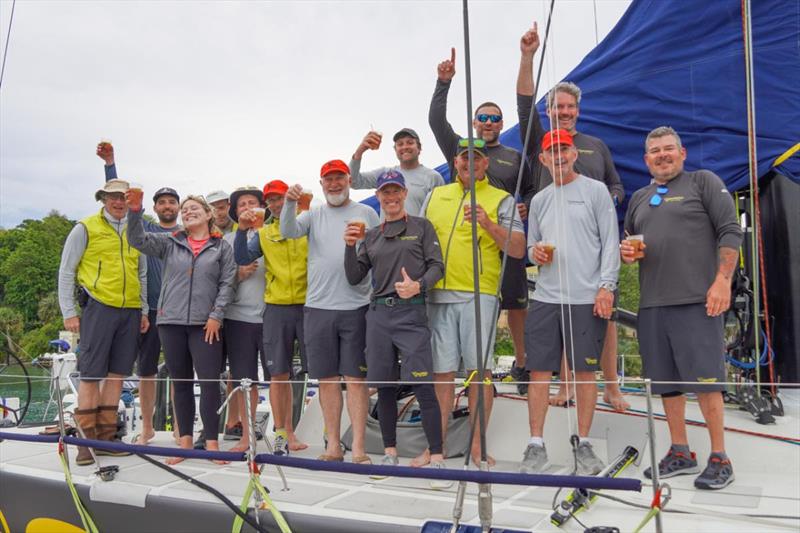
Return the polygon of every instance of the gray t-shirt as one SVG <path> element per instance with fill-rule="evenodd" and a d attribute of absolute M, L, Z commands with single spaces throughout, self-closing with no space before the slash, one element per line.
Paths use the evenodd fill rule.
<path fill-rule="evenodd" d="M 656 194 L 657 184 L 653 183 L 635 192 L 630 201 L 625 220 L 625 233 L 642 235 L 646 246 L 644 259 L 639 260 L 640 308 L 698 303 L 706 302 L 706 293 L 714 280 L 718 269 L 718 248 L 725 247 L 737 250 L 741 244 L 743 233 L 737 221 L 733 200 L 721 179 L 710 171 L 699 170 L 690 172 L 684 171 L 665 185 L 668 189 L 659 206 L 650 206 L 650 199 Z"/>
<path fill-rule="evenodd" d="M 421 207 L 427 195 L 436 187 L 445 184 L 442 176 L 435 170 L 419 165 L 413 169 L 404 169 L 397 165 L 393 167 L 383 167 L 368 171 L 360 171 L 361 160 L 351 159 L 349 166 L 351 171 L 352 183 L 352 189 L 372 189 L 376 187 L 377 178 L 384 172 L 391 170 L 398 171 L 403 175 L 408 191 L 405 207 L 408 214 L 414 216 L 421 216 Z M 384 220 L 382 212 L 380 219 Z"/>
<path fill-rule="evenodd" d="M 514 199 L 509 195 L 504 198 L 500 203 L 498 207 L 498 224 L 507 230 L 510 226 L 513 232 L 524 233 L 524 225 L 520 219 Z M 455 291 L 451 290 L 434 289 L 429 292 L 429 301 L 432 303 L 442 304 L 447 303 L 461 303 L 472 301 L 474 297 L 474 292 Z M 429 194 L 423 205 L 422 212 L 426 212 L 431 195 Z"/>
<path fill-rule="evenodd" d="M 251 323 L 261 323 L 263 319 L 265 282 L 266 284 L 264 261 L 263 257 L 259 257 L 256 261 L 259 267 L 245 280 L 238 281 L 238 270 L 235 285 L 235 292 L 233 298 L 225 308 L 225 319 L 233 320 Z M 237 231 L 223 235 L 223 239 L 233 247 Z M 248 230 L 246 238 L 250 239 L 257 235 L 256 231 Z"/>
<path fill-rule="evenodd" d="M 353 310 L 368 304 L 370 300 L 371 276 L 366 276 L 362 282 L 354 286 L 349 285 L 344 268 L 345 243 L 343 238 L 347 222 L 355 218 L 360 218 L 366 221 L 366 227 L 370 228 L 379 224 L 378 214 L 371 207 L 350 200 L 342 207 L 332 207 L 326 203 L 296 216 L 296 202 L 287 198 L 280 219 L 280 232 L 286 238 L 296 238 L 308 235 L 308 285 L 306 297 L 306 307 L 330 310 Z"/>
<path fill-rule="evenodd" d="M 577 131 L 572 137 L 579 154 L 578 158 L 575 164 L 575 171 L 580 174 L 605 183 L 609 193 L 616 199 L 617 205 L 621 205 L 625 197 L 624 187 L 614 165 L 610 150 L 601 139 Z M 540 116 L 536 112 L 531 132 L 531 136 L 528 146 L 527 154 L 531 161 L 538 161 L 538 155 L 540 151 L 541 139 L 545 132 L 542 127 Z M 529 118 L 533 97 L 517 94 L 517 98 L 520 133 L 523 141 Z M 537 163 L 533 174 L 537 192 L 542 190 L 553 181 L 547 168 L 543 165 Z"/>
<path fill-rule="evenodd" d="M 544 241 L 555 246 L 553 262 L 540 266 L 533 299 L 545 303 L 593 304 L 600 284 L 606 282 L 616 285 L 620 265 L 617 220 L 615 208 L 605 186 L 598 181 L 579 175 L 574 181 L 559 187 L 552 184 L 533 197 L 528 222 L 528 252 L 532 261 L 532 248 L 537 242 Z"/>

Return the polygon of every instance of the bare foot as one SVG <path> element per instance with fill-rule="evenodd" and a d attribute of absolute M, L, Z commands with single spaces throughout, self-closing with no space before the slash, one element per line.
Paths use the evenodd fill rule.
<path fill-rule="evenodd" d="M 152 429 L 148 431 L 145 431 L 137 436 L 133 443 L 137 445 L 146 445 L 155 437 L 155 433 Z M 180 442 L 175 442 L 178 443 Z"/>
<path fill-rule="evenodd" d="M 560 386 L 558 392 L 554 395 L 549 397 L 549 404 L 552 406 L 566 406 L 567 404 L 568 398 L 565 386 Z M 570 402 L 574 397 L 574 391 L 569 397 Z"/>
<path fill-rule="evenodd" d="M 218 441 L 214 440 L 206 440 L 206 451 L 219 451 Z M 212 459 L 212 462 L 219 465 L 225 465 L 230 463 L 230 461 L 222 460 Z"/>
<path fill-rule="evenodd" d="M 430 450 L 426 448 L 422 453 L 410 461 L 409 466 L 414 467 L 423 467 L 431 463 L 431 457 Z"/>
<path fill-rule="evenodd" d="M 165 463 L 168 465 L 174 465 L 184 461 L 186 459 L 183 457 L 171 457 L 166 459 Z"/>
<path fill-rule="evenodd" d="M 249 442 L 245 442 L 239 441 L 237 444 L 228 450 L 226 451 L 235 452 L 244 452 L 248 451 L 249 447 Z"/>
<path fill-rule="evenodd" d="M 181 449 L 192 449 L 192 436 L 185 436 L 185 437 L 177 439 L 176 442 Z M 165 463 L 168 465 L 174 465 L 184 461 L 186 459 L 183 457 L 171 457 L 166 459 Z"/>
<path fill-rule="evenodd" d="M 308 444 L 305 443 L 293 436 L 288 439 L 288 449 L 291 451 L 299 451 L 304 450 L 308 448 Z"/>
<path fill-rule="evenodd" d="M 475 466 L 480 466 L 481 458 L 480 450 L 471 450 L 471 457 L 472 461 Z M 487 454 L 487 464 L 491 467 L 495 466 L 496 462 L 494 458 L 491 455 Z"/>
<path fill-rule="evenodd" d="M 603 397 L 604 402 L 611 405 L 616 411 L 623 412 L 630 408 L 630 404 L 626 401 L 617 384 L 606 384 Z"/>

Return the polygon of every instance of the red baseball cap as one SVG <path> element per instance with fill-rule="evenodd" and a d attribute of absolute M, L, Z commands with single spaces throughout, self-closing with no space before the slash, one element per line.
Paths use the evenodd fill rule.
<path fill-rule="evenodd" d="M 549 150 L 553 145 L 558 144 L 574 146 L 572 135 L 567 130 L 561 129 L 548 131 L 543 137 L 542 142 L 542 150 Z"/>
<path fill-rule="evenodd" d="M 324 177 L 329 174 L 335 172 L 340 172 L 348 175 L 350 174 L 350 170 L 348 166 L 344 161 L 340 160 L 332 160 L 325 163 L 321 168 L 320 177 Z"/>
<path fill-rule="evenodd" d="M 285 195 L 288 190 L 288 185 L 284 182 L 280 180 L 272 180 L 265 185 L 263 189 L 263 195 L 265 202 L 268 195 L 275 194 Z"/>

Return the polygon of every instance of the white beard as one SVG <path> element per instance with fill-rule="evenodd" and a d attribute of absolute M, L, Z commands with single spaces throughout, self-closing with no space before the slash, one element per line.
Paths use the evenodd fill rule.
<path fill-rule="evenodd" d="M 348 200 L 349 196 L 349 191 L 345 191 L 340 194 L 334 195 L 325 193 L 325 197 L 327 202 L 331 205 L 337 207 L 341 206 Z"/>

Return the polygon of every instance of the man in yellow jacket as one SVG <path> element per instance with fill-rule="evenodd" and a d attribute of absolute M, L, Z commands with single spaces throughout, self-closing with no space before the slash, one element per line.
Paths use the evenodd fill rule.
<path fill-rule="evenodd" d="M 486 174 L 489 162 L 483 139 L 473 140 L 476 211 L 472 213 L 470 207 L 470 173 L 468 152 L 469 144 L 468 139 L 461 139 L 453 165 L 458 174 L 452 183 L 434 189 L 429 195 L 422 211 L 432 223 L 442 247 L 445 269 L 444 276 L 429 291 L 429 312 L 434 358 L 435 387 L 442 414 L 443 436 L 446 436 L 447 421 L 452 411 L 455 388 L 453 381 L 462 361 L 468 376 L 478 368 L 478 357 L 485 358 L 487 353 L 485 377 L 491 378 L 491 369 L 493 365 L 494 325 L 497 319 L 497 293 L 500 281 L 502 251 L 516 259 L 525 257 L 525 242 L 524 229 L 518 214 L 515 199 L 506 192 L 489 184 Z M 474 215 L 477 222 L 479 300 L 481 312 L 480 326 L 483 346 L 477 350 L 475 332 L 474 276 L 471 221 Z M 471 455 L 476 465 L 480 458 L 480 435 L 476 430 L 471 447 Z M 484 397 L 487 424 L 492 405 L 492 387 L 487 385 Z M 477 391 L 469 394 L 469 407 L 472 414 L 477 412 Z M 428 461 L 424 454 L 412 463 L 419 465 Z M 509 228 L 511 229 L 511 240 L 505 249 Z M 474 376 L 473 382 L 482 382 L 482 376 Z M 495 462 L 489 456 L 489 465 Z"/>
<path fill-rule="evenodd" d="M 94 197 L 104 205 L 99 212 L 80 221 L 69 234 L 64 245 L 59 272 L 58 293 L 65 329 L 80 334 L 78 365 L 81 380 L 78 391 L 78 407 L 73 414 L 86 438 L 113 441 L 117 431 L 117 413 L 123 379 L 130 374 L 137 356 L 139 335 L 149 328 L 146 286 L 146 259 L 127 242 L 127 211 L 124 194 L 128 189 L 128 182 L 112 178 Z M 92 464 L 94 460 L 88 448 L 80 447 L 75 463 L 79 465 Z M 129 453 L 97 449 L 97 455 L 129 455 Z M 78 302 L 82 310 L 80 319 L 75 304 L 76 275 L 78 288 Z"/>
<path fill-rule="evenodd" d="M 305 370 L 305 353 L 303 323 L 303 309 L 306 298 L 308 237 L 290 239 L 282 238 L 279 227 L 279 219 L 289 185 L 280 180 L 273 180 L 264 186 L 263 195 L 271 216 L 264 226 L 248 242 L 247 230 L 253 226 L 256 216 L 252 210 L 240 214 L 234 244 L 235 259 L 239 265 L 247 265 L 264 255 L 266 284 L 264 295 L 262 365 L 270 377 L 270 399 L 275 429 L 274 450 L 276 455 L 282 455 L 307 448 L 307 444 L 298 440 L 293 431 L 292 386 L 287 382 L 293 375 L 292 361 L 297 341 Z"/>

